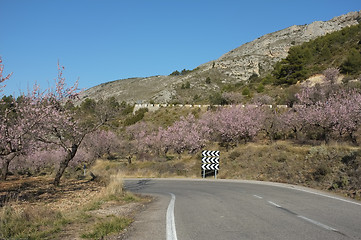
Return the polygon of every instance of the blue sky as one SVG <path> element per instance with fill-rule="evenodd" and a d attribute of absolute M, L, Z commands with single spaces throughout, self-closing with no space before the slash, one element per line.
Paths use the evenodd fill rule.
<path fill-rule="evenodd" d="M 64 66 L 68 84 L 73 84 L 79 77 L 79 88 L 87 88 L 109 81 L 126 78 L 169 74 L 175 70 L 192 69 L 203 63 L 219 58 L 223 54 L 243 44 L 261 36 L 294 25 L 301 25 L 320 20 L 324 21 L 351 11 L 361 10 L 360 0 L 305 0 L 301 1 L 279 0 L 255 0 L 251 1 L 221 0 L 217 1 L 207 0 L 101 0 L 0 0 L 0 21 L 1 25 L 0 42 L 0 55 L 5 66 L 5 73 L 13 72 L 11 79 L 6 83 L 5 94 L 18 95 L 20 91 L 25 91 L 35 83 L 39 83 L 43 89 L 52 86 L 57 74 L 57 62 Z"/>

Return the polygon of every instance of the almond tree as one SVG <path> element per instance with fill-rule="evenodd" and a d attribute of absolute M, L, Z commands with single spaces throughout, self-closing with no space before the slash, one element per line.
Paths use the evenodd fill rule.
<path fill-rule="evenodd" d="M 300 115 L 304 120 L 307 125 L 315 127 L 316 129 L 320 129 L 322 134 L 322 139 L 327 143 L 328 143 L 333 129 L 336 125 L 334 112 L 332 111 L 334 106 L 328 105 L 328 98 L 329 94 L 325 92 L 324 88 L 317 89 L 313 87 L 314 88 L 305 88 L 297 95 L 300 101 L 301 106 L 298 111 Z"/>
<path fill-rule="evenodd" d="M 333 129 L 334 131 L 338 132 L 339 136 L 345 135 L 346 134 L 355 145 L 357 143 L 356 139 L 354 135 L 360 127 L 361 119 L 361 95 L 358 91 L 354 90 L 342 90 L 333 95 L 328 99 L 327 104 L 333 110 L 329 112 L 334 118 L 335 125 Z"/>
<path fill-rule="evenodd" d="M 283 128 L 286 133 L 291 132 L 293 133 L 295 139 L 298 140 L 299 138 L 299 134 L 304 128 L 306 124 L 306 121 L 302 114 L 306 114 L 301 109 L 305 106 L 299 105 L 294 105 L 294 106 L 283 113 L 281 115 L 279 118 L 280 122 L 283 126 Z"/>
<path fill-rule="evenodd" d="M 281 136 L 284 132 L 284 128 L 283 119 L 282 120 L 283 114 L 282 109 L 275 108 L 271 109 L 267 108 L 268 109 L 264 109 L 264 113 L 263 130 L 268 138 L 272 141 L 276 139 Z"/>
<path fill-rule="evenodd" d="M 358 91 L 354 90 L 336 89 L 336 90 L 325 88 L 320 89 L 310 88 L 306 88 L 297 96 L 302 104 L 298 111 L 300 115 L 305 121 L 307 124 L 315 127 L 321 129 L 323 139 L 327 144 L 332 133 L 338 132 L 340 136 L 344 134 L 348 134 L 352 141 L 356 144 L 356 140 L 354 134 L 359 128 L 361 120 L 361 95 Z"/>
<path fill-rule="evenodd" d="M 150 141 L 151 143 L 150 137 L 151 139 L 150 135 L 154 134 L 154 131 L 150 125 L 142 121 L 141 121 L 127 127 L 126 130 L 125 139 L 127 140 L 128 144 L 128 154 L 131 155 L 136 154 L 140 152 L 144 152 L 149 146 Z"/>
<path fill-rule="evenodd" d="M 2 59 L 0 56 L 0 84 L 7 80 L 11 77 L 12 73 L 9 74 L 5 76 L 3 76 L 4 65 L 2 63 Z M 0 97 L 4 96 L 2 94 L 3 88 L 6 86 L 4 85 L 0 85 Z"/>
<path fill-rule="evenodd" d="M 168 148 L 173 150 L 179 154 L 187 150 L 191 153 L 196 151 L 204 146 L 205 140 L 202 136 L 200 131 L 200 127 L 195 118 L 191 113 L 185 118 L 181 117 L 179 121 L 175 122 L 172 126 L 168 127 L 164 134 L 164 141 L 167 147 Z"/>
<path fill-rule="evenodd" d="M 94 159 L 99 158 L 101 158 L 104 154 L 111 155 L 111 153 L 116 151 L 118 150 L 120 145 L 120 141 L 116 134 L 111 131 L 99 130 L 95 131 L 95 132 L 88 134 L 84 140 L 83 147 L 87 152 L 91 154 Z"/>
<path fill-rule="evenodd" d="M 232 107 L 230 108 L 223 108 L 214 113 L 206 114 L 202 116 L 202 120 L 203 124 L 207 126 L 210 131 L 208 133 L 211 140 L 215 141 L 219 141 L 226 144 L 230 143 L 234 143 L 236 144 L 243 140 L 246 142 L 254 138 L 263 127 L 263 123 L 265 118 L 264 110 L 260 107 Z"/>
<path fill-rule="evenodd" d="M 323 71 L 324 79 L 325 81 L 331 85 L 335 84 L 337 82 L 337 78 L 338 78 L 340 72 L 338 68 L 327 68 L 327 69 Z"/>
<path fill-rule="evenodd" d="M 58 63 L 58 74 L 54 89 L 49 90 L 46 95 L 42 99 L 42 104 L 39 111 L 46 111 L 45 117 L 42 118 L 41 126 L 38 130 L 36 137 L 38 141 L 60 147 L 66 152 L 65 157 L 60 161 L 58 170 L 54 180 L 54 185 L 58 186 L 63 173 L 75 156 L 86 135 L 93 132 L 108 121 L 116 113 L 117 109 L 112 103 L 105 101 L 100 104 L 92 111 L 85 111 L 67 108 L 65 103 L 72 102 L 78 96 L 77 87 L 77 82 L 71 87 L 67 88 L 63 74 L 64 67 L 61 67 Z"/>
<path fill-rule="evenodd" d="M 146 135 L 142 142 L 145 146 L 145 148 L 149 149 L 151 151 L 155 151 L 156 155 L 160 156 L 163 152 L 165 154 L 167 153 L 169 149 L 169 145 L 167 143 L 165 138 L 166 138 L 167 131 L 161 127 L 159 127 L 158 130 L 154 130 L 154 131 Z"/>
<path fill-rule="evenodd" d="M 38 107 L 40 103 L 39 99 L 41 94 L 38 90 L 37 86 L 35 86 L 33 91 L 27 95 L 22 95 L 16 100 L 12 97 L 3 97 L 0 101 L 0 162 L 2 166 L 1 177 L 2 180 L 6 180 L 8 173 L 9 166 L 12 160 L 17 156 L 24 153 L 27 149 L 35 147 L 36 145 L 33 140 L 33 135 L 36 131 L 44 114 L 46 111 L 46 107 L 43 111 L 39 111 Z M 5 78 L 3 74 L 4 65 L 3 67 L 1 58 L 0 57 L 0 83 L 1 83 L 10 78 L 11 74 L 8 74 Z M 1 86 L 0 91 L 2 91 L 3 86 Z"/>
<path fill-rule="evenodd" d="M 10 162 L 17 156 L 23 153 L 28 148 L 34 147 L 33 137 L 31 137 L 40 121 L 39 120 L 40 115 L 38 111 L 34 108 L 31 103 L 32 99 L 25 97 L 23 97 L 20 103 L 11 98 L 10 99 L 11 102 L 7 102 L 3 101 L 0 103 L 2 108 L 0 120 L 0 157 L 2 165 L 2 170 L 1 179 L 5 180 L 7 176 Z"/>

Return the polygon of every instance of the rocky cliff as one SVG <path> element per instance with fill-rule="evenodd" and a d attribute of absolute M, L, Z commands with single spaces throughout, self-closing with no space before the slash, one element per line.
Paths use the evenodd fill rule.
<path fill-rule="evenodd" d="M 143 78 L 138 78 L 119 80 L 102 84 L 89 89 L 81 94 L 82 98 L 90 97 L 96 99 L 114 96 L 120 101 L 124 101 L 134 103 L 142 103 L 152 101 L 159 103 L 166 103 L 177 98 L 177 93 L 182 83 L 190 82 L 193 90 L 193 94 L 206 90 L 217 90 L 219 83 L 231 83 L 248 80 L 252 74 L 262 75 L 270 71 L 275 63 L 286 57 L 290 47 L 316 38 L 325 34 L 340 30 L 345 27 L 357 24 L 361 22 L 361 11 L 349 13 L 332 19 L 328 21 L 317 21 L 307 25 L 295 25 L 285 29 L 265 35 L 251 42 L 245 44 L 225 54 L 218 59 L 201 65 L 188 74 L 181 76 L 158 76 Z M 206 84 L 205 79 L 210 76 L 218 81 L 212 81 L 212 84 Z"/>
<path fill-rule="evenodd" d="M 295 25 L 290 27 L 273 33 L 267 34 L 251 42 L 245 44 L 225 54 L 215 61 L 204 64 L 203 66 L 205 70 L 213 67 L 220 69 L 229 76 L 233 76 L 238 79 L 242 80 L 246 80 L 254 73 L 259 75 L 270 70 L 275 63 L 286 57 L 290 47 L 303 43 L 329 33 L 340 30 L 345 27 L 357 24 L 361 21 L 361 11 L 357 12 L 352 12 L 332 19 L 328 21 L 317 21 L 310 24 L 301 26 Z"/>

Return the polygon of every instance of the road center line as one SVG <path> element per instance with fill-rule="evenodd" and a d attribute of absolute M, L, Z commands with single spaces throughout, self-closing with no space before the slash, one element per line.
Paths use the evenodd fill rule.
<path fill-rule="evenodd" d="M 255 197 L 261 199 L 263 199 L 263 197 L 256 195 L 252 195 Z"/>
<path fill-rule="evenodd" d="M 281 208 L 281 206 L 271 201 L 268 201 L 268 203 L 270 203 L 272 205 L 278 207 L 276 208 Z"/>
<path fill-rule="evenodd" d="M 336 232 L 340 232 L 338 230 L 328 226 L 319 222 L 308 218 L 300 215 L 298 215 L 296 216 L 306 221 L 316 225 L 325 229 L 328 230 Z"/>
<path fill-rule="evenodd" d="M 174 210 L 175 200 L 176 198 L 174 194 L 173 193 L 169 193 L 171 196 L 172 197 L 167 209 L 166 220 L 166 239 L 169 240 L 177 240 L 176 227 L 175 228 Z"/>
<path fill-rule="evenodd" d="M 322 223 L 309 218 L 305 217 L 301 215 L 299 215 L 271 201 L 266 201 L 269 203 L 274 206 L 287 212 L 304 220 L 317 226 L 325 229 L 331 231 L 337 232 L 341 234 L 338 230 L 326 225 Z"/>

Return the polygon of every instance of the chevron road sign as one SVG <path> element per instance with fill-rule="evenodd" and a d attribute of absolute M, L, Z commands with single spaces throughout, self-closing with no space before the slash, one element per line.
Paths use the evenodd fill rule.
<path fill-rule="evenodd" d="M 202 163 L 207 164 L 213 164 L 217 163 L 218 165 L 219 161 L 219 157 L 203 157 L 202 159 Z"/>
<path fill-rule="evenodd" d="M 209 151 L 206 150 L 202 151 L 202 156 L 206 157 L 207 156 L 212 157 L 216 157 L 218 156 L 219 158 L 220 154 L 220 151 Z"/>
<path fill-rule="evenodd" d="M 211 151 L 205 150 L 203 151 L 202 152 L 202 165 L 201 167 L 203 171 L 203 177 L 204 179 L 206 175 L 206 171 L 210 172 L 214 172 L 215 179 L 217 175 L 217 171 L 219 170 L 219 165 L 220 151 Z"/>
<path fill-rule="evenodd" d="M 219 164 L 202 164 L 202 169 L 205 170 L 219 170 Z"/>

